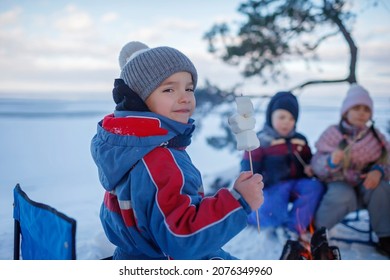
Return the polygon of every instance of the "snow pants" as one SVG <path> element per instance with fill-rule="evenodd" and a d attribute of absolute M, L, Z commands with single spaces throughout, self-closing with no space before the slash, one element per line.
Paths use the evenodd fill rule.
<path fill-rule="evenodd" d="M 368 211 L 372 228 L 378 237 L 383 237 L 390 236 L 390 185 L 388 181 L 382 180 L 376 189 L 369 190 L 365 189 L 363 185 L 361 185 L 354 187 L 342 181 L 332 182 L 327 184 L 327 190 L 320 204 L 317 212 L 315 216 L 315 224 L 317 228 L 324 226 L 329 229 L 330 229 L 338 223 L 342 221 L 347 214 L 360 208 L 364 208 Z"/>
<path fill-rule="evenodd" d="M 303 178 L 300 179 L 284 181 L 274 185 L 267 186 L 263 189 L 264 199 L 264 203 L 258 210 L 261 227 L 276 227 L 281 226 L 286 227 L 290 230 L 299 234 L 306 231 L 313 218 L 320 200 L 324 192 L 324 187 L 321 182 L 314 178 Z M 252 225 L 257 225 L 256 212 L 252 212 L 248 218 L 248 223 Z"/>

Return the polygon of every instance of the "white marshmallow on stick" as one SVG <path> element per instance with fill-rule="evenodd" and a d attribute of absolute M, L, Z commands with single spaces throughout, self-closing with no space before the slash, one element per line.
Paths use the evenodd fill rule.
<path fill-rule="evenodd" d="M 245 117 L 237 113 L 236 113 L 229 118 L 229 124 L 234 134 L 238 134 L 239 133 L 247 130 L 251 130 L 255 128 L 255 118 L 251 117 Z"/>
<path fill-rule="evenodd" d="M 250 151 L 251 151 L 259 147 L 260 143 L 258 138 L 256 134 L 253 130 L 246 130 L 236 134 L 237 145 L 237 149 L 240 150 L 245 150 L 249 152 L 249 154 L 251 154 Z"/>
<path fill-rule="evenodd" d="M 236 96 L 237 112 L 240 116 L 241 115 L 246 118 L 252 117 L 254 114 L 254 108 L 250 98 L 248 97 L 242 96 L 238 96 L 237 98 Z"/>
<path fill-rule="evenodd" d="M 260 142 L 254 130 L 256 121 L 254 117 L 254 108 L 250 98 L 244 96 L 236 97 L 237 113 L 228 118 L 228 122 L 231 128 L 232 132 L 236 135 L 237 147 L 238 150 L 244 150 L 248 151 L 249 155 L 250 163 L 250 167 L 253 174 L 253 166 L 252 162 L 251 151 L 259 147 L 260 146 Z M 256 209 L 257 227 L 260 233 L 260 224 L 259 219 L 258 212 Z"/>
<path fill-rule="evenodd" d="M 241 96 L 236 97 L 237 113 L 229 117 L 228 121 L 232 131 L 236 136 L 238 150 L 245 150 L 249 152 L 255 149 L 260 146 L 260 142 L 254 130 L 256 121 L 254 117 L 254 110 L 253 105 L 249 97 Z"/>

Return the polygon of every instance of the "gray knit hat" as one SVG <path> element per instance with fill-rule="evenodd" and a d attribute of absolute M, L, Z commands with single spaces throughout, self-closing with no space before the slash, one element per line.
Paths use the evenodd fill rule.
<path fill-rule="evenodd" d="M 173 48 L 164 46 L 162 47 L 151 48 L 140 42 L 133 41 L 126 44 L 122 49 L 119 56 L 119 62 L 121 70 L 120 78 L 145 101 L 154 90 L 166 79 L 170 76 L 178 72 L 189 72 L 192 76 L 193 83 L 195 89 L 197 82 L 197 72 L 192 62 L 181 52 Z"/>

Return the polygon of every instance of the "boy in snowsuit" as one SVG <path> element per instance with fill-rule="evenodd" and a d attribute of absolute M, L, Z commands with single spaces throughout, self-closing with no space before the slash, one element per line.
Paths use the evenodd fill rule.
<path fill-rule="evenodd" d="M 321 202 L 315 217 L 315 223 L 318 228 L 323 226 L 330 229 L 338 223 L 349 213 L 363 207 L 367 209 L 370 217 L 372 228 L 379 238 L 379 249 L 390 256 L 390 190 L 389 179 L 390 175 L 389 150 L 390 144 L 379 130 L 375 128 L 371 120 L 373 115 L 373 102 L 367 90 L 360 85 L 352 84 L 341 106 L 341 117 L 339 125 L 332 125 L 326 129 L 315 144 L 317 151 L 312 159 L 311 165 L 314 173 L 321 179 L 327 183 L 327 190 Z"/>
<path fill-rule="evenodd" d="M 204 197 L 201 174 L 191 161 L 185 149 L 190 144 L 195 125 L 191 117 L 196 105 L 194 90 L 197 82 L 197 72 L 192 62 L 182 53 L 174 48 L 166 47 L 148 48 L 145 44 L 138 42 L 131 42 L 123 47 L 119 57 L 121 69 L 120 79 L 115 80 L 113 96 L 117 109 L 98 123 L 96 135 L 92 138 L 91 149 L 92 156 L 98 168 L 100 182 L 106 191 L 100 214 L 101 221 L 107 237 L 116 247 L 113 259 L 233 259 L 235 258 L 220 248 L 247 226 L 247 215 L 263 203 L 262 187 L 262 175 L 245 172 L 240 174 L 231 190 L 222 189 L 213 196 Z"/>
<path fill-rule="evenodd" d="M 258 134 L 260 142 L 260 147 L 252 151 L 253 172 L 262 174 L 264 178 L 264 203 L 258 211 L 261 227 L 272 227 L 283 233 L 283 238 L 296 240 L 306 232 L 313 218 L 314 214 L 324 190 L 323 184 L 313 177 L 309 165 L 312 155 L 311 150 L 305 137 L 296 131 L 296 124 L 299 113 L 299 106 L 296 97 L 290 92 L 278 92 L 271 99 L 266 110 L 266 120 L 263 128 Z M 250 170 L 249 155 L 246 151 L 241 162 L 241 171 Z M 252 212 L 248 220 L 250 224 L 256 224 L 256 213 Z M 289 206 L 290 202 L 292 206 L 290 210 Z"/>

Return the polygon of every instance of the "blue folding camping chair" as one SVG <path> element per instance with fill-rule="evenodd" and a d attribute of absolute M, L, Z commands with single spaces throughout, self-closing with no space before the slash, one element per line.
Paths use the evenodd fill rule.
<path fill-rule="evenodd" d="M 357 243 L 365 245 L 374 246 L 374 247 L 378 244 L 375 240 L 375 233 L 373 232 L 371 224 L 369 218 L 363 218 L 359 215 L 362 209 L 358 209 L 348 214 L 340 223 L 342 225 L 347 228 L 351 229 L 353 231 L 362 235 L 363 239 L 356 238 L 352 237 L 340 237 L 334 236 L 330 238 L 331 240 L 344 242 L 349 244 L 353 243 Z M 357 222 L 363 222 L 366 228 L 362 228 L 353 224 Z"/>
<path fill-rule="evenodd" d="M 36 202 L 30 199 L 27 195 L 21 188 L 18 183 L 14 189 L 14 207 L 13 211 L 14 225 L 14 260 L 20 260 L 20 254 L 23 260 L 76 260 L 76 221 L 46 204 Z"/>

